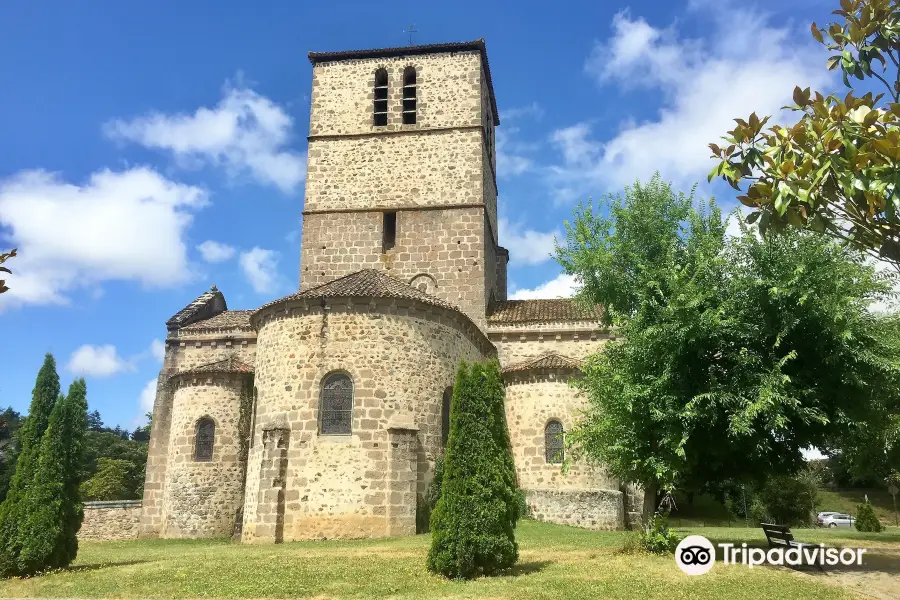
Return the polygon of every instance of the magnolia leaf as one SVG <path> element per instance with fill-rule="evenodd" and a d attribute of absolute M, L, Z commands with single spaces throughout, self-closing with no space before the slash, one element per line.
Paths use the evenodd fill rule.
<path fill-rule="evenodd" d="M 811 32 L 814 39 L 820 43 L 824 43 L 824 39 L 815 22 L 813 22 L 811 26 Z"/>

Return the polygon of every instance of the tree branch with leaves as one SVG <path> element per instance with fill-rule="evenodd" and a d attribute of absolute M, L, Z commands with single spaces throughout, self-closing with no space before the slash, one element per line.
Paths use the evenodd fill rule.
<path fill-rule="evenodd" d="M 17 249 L 13 249 L 9 252 L 0 254 L 0 265 L 4 263 L 9 259 L 15 257 L 17 253 Z M 0 293 L 6 292 L 9 288 L 5 284 L 5 280 L 0 279 Z M 13 272 L 6 267 L 0 266 L 0 271 L 11 274 Z"/>
<path fill-rule="evenodd" d="M 720 161 L 709 174 L 710 181 L 719 176 L 743 194 L 737 199 L 745 205 L 756 209 L 747 220 L 757 222 L 762 232 L 780 232 L 787 227 L 808 228 L 834 236 L 900 267 L 900 115 L 900 5 L 894 0 L 840 0 L 840 8 L 832 12 L 842 19 L 823 28 L 811 24 L 812 37 L 833 53 L 826 65 L 829 70 L 841 69 L 845 85 L 851 90 L 842 98 L 796 87 L 793 94 L 794 105 L 783 107 L 799 114 L 795 124 L 765 127 L 771 118 L 752 114 L 746 119 L 735 119 L 736 127 L 724 138 L 726 145 L 710 144 L 712 156 Z M 857 95 L 850 78 L 885 86 L 885 93 Z"/>

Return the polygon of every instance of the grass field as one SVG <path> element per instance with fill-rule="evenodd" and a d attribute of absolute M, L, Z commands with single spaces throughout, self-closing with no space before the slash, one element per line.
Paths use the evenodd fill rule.
<path fill-rule="evenodd" d="M 83 543 L 77 562 L 68 570 L 31 578 L 0 582 L 0 597 L 141 598 L 491 598 L 541 599 L 584 598 L 709 599 L 721 600 L 775 598 L 857 598 L 853 592 L 809 571 L 799 573 L 783 568 L 716 567 L 708 574 L 692 578 L 679 572 L 672 557 L 622 554 L 621 549 L 628 532 L 596 532 L 526 521 L 516 530 L 520 544 L 520 562 L 510 574 L 467 582 L 448 581 L 428 573 L 424 567 L 430 536 L 347 542 L 302 542 L 277 545 L 246 546 L 225 541 L 150 541 Z M 900 529 L 877 535 L 843 531 L 804 531 L 800 539 L 842 546 L 863 545 L 887 554 L 900 547 Z M 759 530 L 731 528 L 681 530 L 680 534 L 697 533 L 719 541 L 763 543 Z M 886 590 L 895 585 L 900 592 L 900 580 L 887 579 Z M 880 566 L 878 576 L 894 568 Z"/>

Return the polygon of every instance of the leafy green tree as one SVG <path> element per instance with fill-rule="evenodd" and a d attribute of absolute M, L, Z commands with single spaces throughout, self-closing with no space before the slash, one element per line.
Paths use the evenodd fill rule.
<path fill-rule="evenodd" d="M 481 574 L 488 575 L 512 566 L 518 558 L 518 549 L 514 533 L 518 513 L 508 433 L 503 415 L 504 391 L 496 361 L 485 364 L 461 365 L 458 371 L 451 404 L 450 431 L 444 462 L 441 497 L 431 515 L 432 542 L 427 561 L 428 570 L 453 578 L 471 578 Z"/>
<path fill-rule="evenodd" d="M 131 474 L 136 465 L 126 460 L 111 459 L 103 457 L 98 459 L 98 470 L 91 478 L 82 482 L 80 490 L 82 498 L 87 501 L 99 500 L 103 501 L 131 499 L 134 490 L 129 486 Z"/>
<path fill-rule="evenodd" d="M 860 96 L 853 89 L 843 98 L 797 87 L 793 94 L 794 105 L 788 107 L 799 115 L 796 123 L 764 129 L 770 117 L 760 119 L 754 112 L 746 119 L 736 119 L 737 126 L 724 139 L 726 145 L 709 144 L 714 157 L 720 161 L 708 178 L 720 176 L 738 190 L 747 183 L 746 194 L 738 198 L 743 204 L 759 209 L 749 217 L 751 223 L 758 219 L 761 230 L 782 231 L 786 226 L 806 228 L 828 233 L 900 266 L 900 103 L 900 5 L 894 0 L 840 0 L 840 8 L 833 13 L 842 18 L 822 29 L 813 22 L 811 35 L 833 53 L 826 63 L 829 70 L 841 69 L 846 87 L 852 88 L 851 78 L 885 87 L 877 97 L 870 92 Z"/>
<path fill-rule="evenodd" d="M 123 461 L 128 463 L 124 484 L 127 489 L 127 494 L 121 499 L 138 499 L 142 497 L 146 462 L 148 449 L 147 443 L 124 439 L 113 431 L 88 431 L 85 436 L 84 445 L 84 450 L 79 468 L 80 477 L 85 481 L 89 480 L 101 470 L 101 460 L 106 459 Z"/>
<path fill-rule="evenodd" d="M 867 500 L 862 504 L 858 505 L 857 510 L 857 515 L 855 523 L 855 527 L 858 531 L 865 532 L 881 532 L 884 528 L 878 519 L 871 504 Z"/>
<path fill-rule="evenodd" d="M 813 522 L 813 514 L 818 504 L 818 489 L 804 474 L 796 476 L 779 475 L 767 480 L 757 491 L 754 498 L 753 512 L 756 519 L 792 526 L 811 526 Z"/>
<path fill-rule="evenodd" d="M 86 384 L 83 378 L 71 383 L 68 394 L 55 405 L 46 431 L 41 442 L 39 463 L 33 481 L 26 494 L 27 507 L 22 514 L 23 519 L 19 533 L 21 547 L 16 563 L 18 574 L 31 575 L 44 570 L 68 566 L 76 556 L 78 547 L 77 534 L 83 520 L 83 508 L 79 491 L 80 477 L 78 469 L 83 451 L 83 442 L 87 426 Z"/>
<path fill-rule="evenodd" d="M 18 438 L 20 451 L 7 495 L 0 508 L 0 575 L 7 575 L 16 571 L 16 561 L 20 550 L 19 539 L 19 530 L 27 503 L 26 492 L 32 481 L 38 466 L 42 438 L 49 424 L 50 416 L 59 396 L 60 386 L 54 358 L 48 353 L 41 368 L 38 373 L 27 418 L 18 433 Z"/>
<path fill-rule="evenodd" d="M 815 234 L 793 232 L 764 241 L 748 230 L 737 239 L 726 241 L 722 217 L 712 201 L 696 210 L 656 178 L 648 185 L 629 188 L 623 198 L 609 198 L 597 213 L 580 208 L 558 255 L 566 271 L 585 281 L 609 281 L 609 285 L 585 286 L 582 300 L 610 306 L 621 337 L 587 360 L 577 385 L 587 393 L 588 409 L 569 437 L 576 449 L 603 463 L 620 479 L 639 482 L 645 487 L 645 524 L 654 508 L 657 488 L 700 490 L 731 478 L 740 483 L 762 483 L 771 476 L 796 474 L 804 465 L 801 450 L 810 446 L 823 447 L 849 430 L 852 423 L 870 421 L 881 406 L 900 395 L 900 375 L 894 350 L 881 339 L 877 319 L 867 308 L 890 291 L 891 282 L 877 276 L 860 255 Z M 679 207 L 685 218 L 666 218 Z M 640 228 L 633 224 L 656 220 Z M 594 216 L 608 211 L 610 218 Z"/>

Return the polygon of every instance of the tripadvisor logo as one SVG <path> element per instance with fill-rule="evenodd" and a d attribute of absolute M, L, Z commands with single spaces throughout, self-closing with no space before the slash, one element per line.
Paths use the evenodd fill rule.
<path fill-rule="evenodd" d="M 739 545 L 732 543 L 718 543 L 721 562 L 726 566 L 733 565 L 743 565 L 749 568 L 762 565 L 796 566 L 809 565 L 813 566 L 860 565 L 866 549 L 856 548 L 827 548 L 822 544 L 772 548 L 768 549 L 748 547 L 745 542 Z M 716 547 L 704 536 L 693 535 L 684 538 L 675 549 L 675 561 L 679 568 L 688 575 L 702 575 L 712 569 L 716 561 Z"/>

